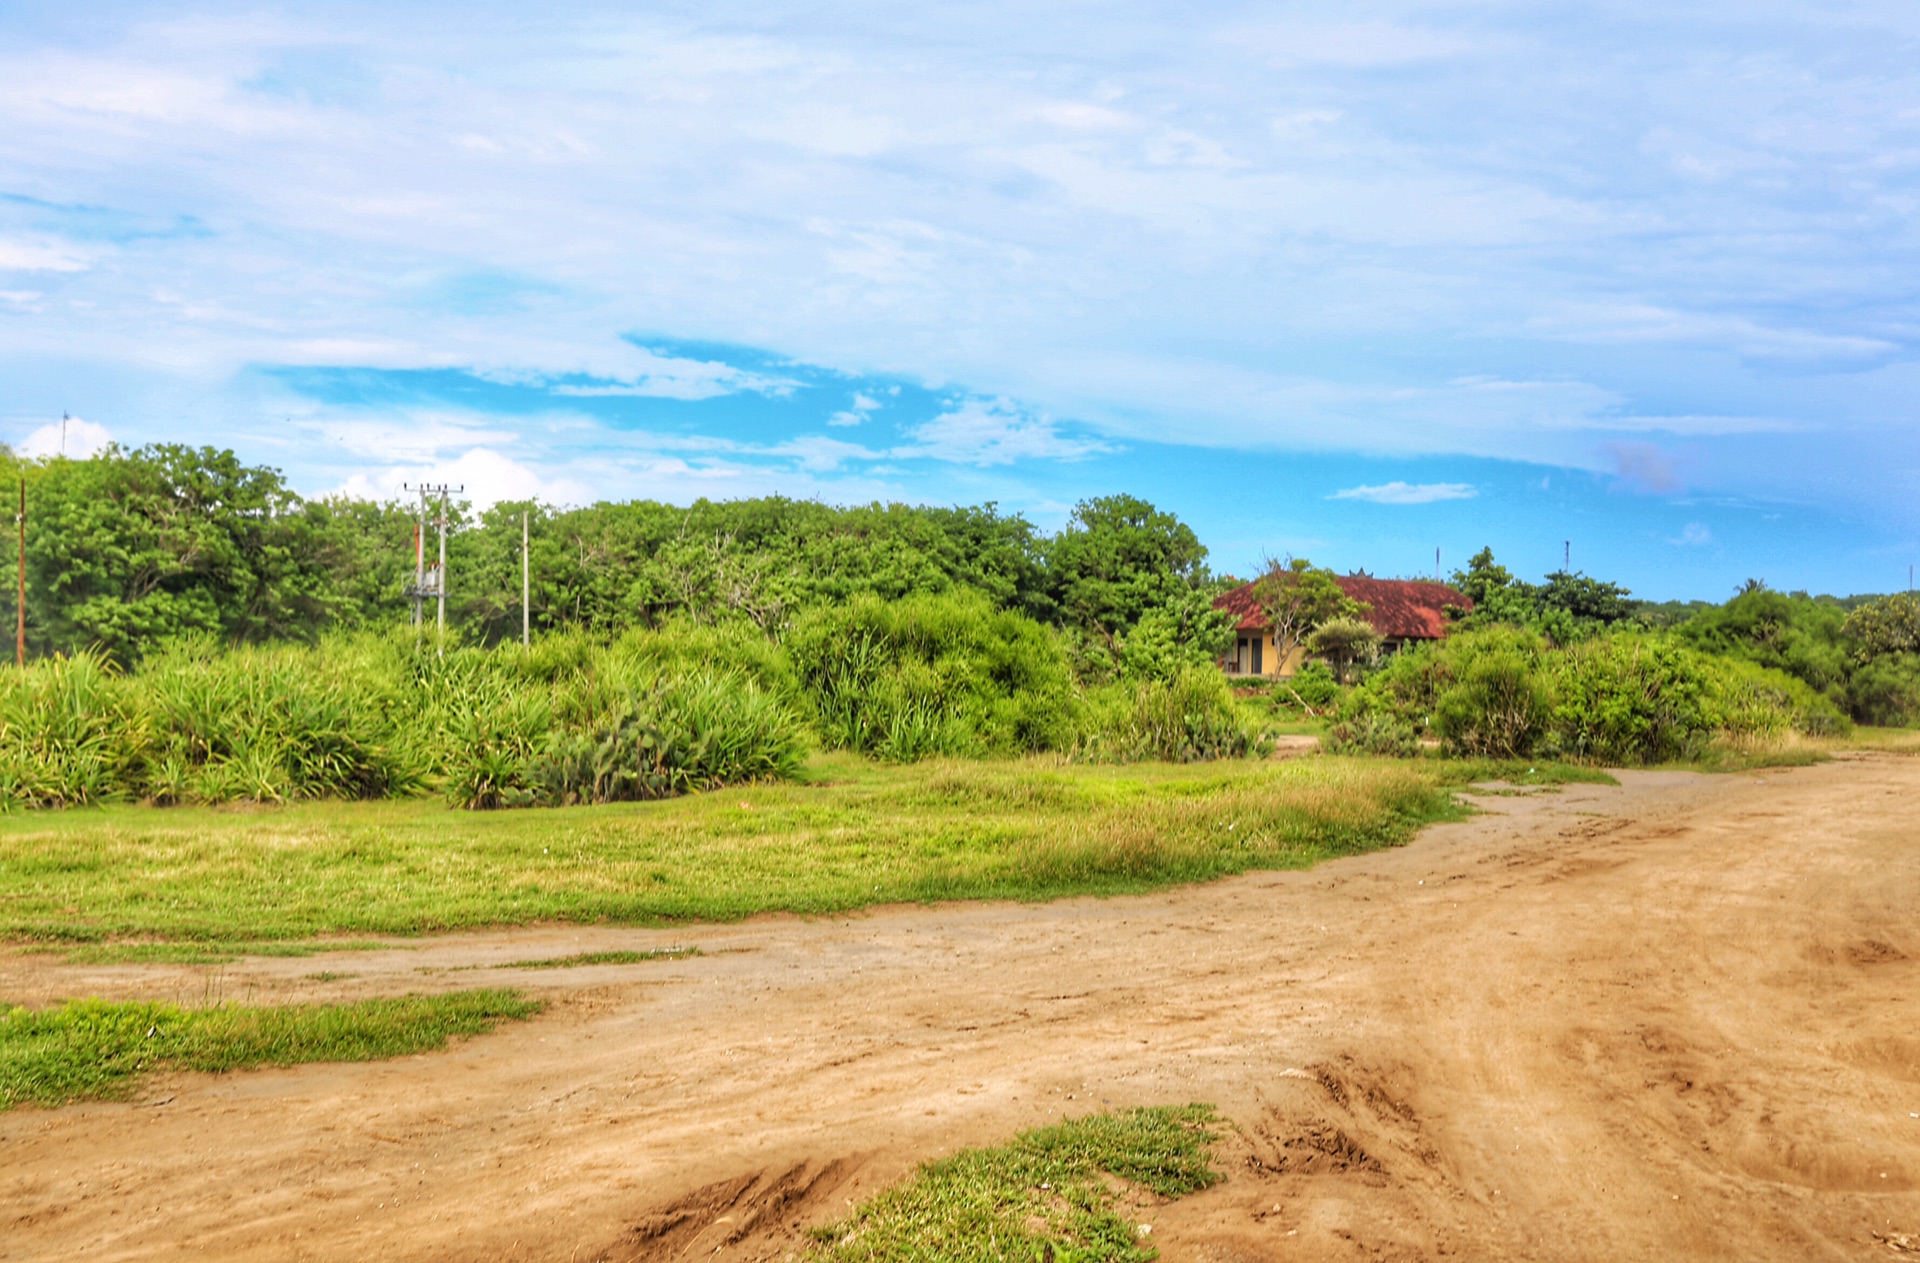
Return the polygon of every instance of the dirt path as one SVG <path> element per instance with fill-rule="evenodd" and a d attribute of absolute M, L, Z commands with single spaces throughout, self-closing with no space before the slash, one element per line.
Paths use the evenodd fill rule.
<path fill-rule="evenodd" d="M 0 1114 L 0 1259 L 627 1259 L 779 1257 L 798 1234 L 927 1157 L 1104 1105 L 1210 1100 L 1233 1122 L 1226 1183 L 1178 1203 L 1140 1209 L 1166 1259 L 1894 1259 L 1920 1256 L 1920 762 L 1881 756 L 1756 776 L 1628 775 L 1624 787 L 1484 800 L 1492 815 L 1430 830 L 1409 847 L 1296 874 L 1263 874 L 1150 897 L 1045 905 L 889 909 L 832 923 L 777 919 L 676 933 L 551 929 L 435 940 L 410 950 L 250 962 L 218 969 L 52 967 L 41 957 L 0 954 L 0 995 L 123 994 L 288 999 L 510 982 L 552 995 L 547 1016 L 446 1053 L 396 1062 L 157 1080 L 139 1102 Z M 700 959 L 541 972 L 456 968 L 573 951 L 681 942 L 705 949 Z"/>

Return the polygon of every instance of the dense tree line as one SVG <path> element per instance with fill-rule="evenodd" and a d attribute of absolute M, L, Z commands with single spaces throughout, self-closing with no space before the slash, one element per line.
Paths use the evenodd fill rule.
<path fill-rule="evenodd" d="M 1457 620 L 1464 628 L 1515 627 L 1537 634 L 1556 646 L 1571 646 L 1616 632 L 1670 631 L 1680 643 L 1706 654 L 1786 673 L 1859 723 L 1902 725 L 1920 722 L 1920 602 L 1910 593 L 1842 598 L 1776 591 L 1760 580 L 1748 580 L 1725 604 L 1637 602 L 1625 587 L 1574 573 L 1551 573 L 1541 585 L 1522 581 L 1496 562 L 1490 549 L 1481 551 L 1452 580 L 1474 605 Z"/>
<path fill-rule="evenodd" d="M 450 506 L 450 621 L 457 639 L 486 644 L 519 634 L 521 513 L 529 515 L 532 625 L 539 634 L 576 630 L 603 637 L 680 623 L 750 627 L 779 638 L 808 612 L 855 601 L 970 594 L 1059 630 L 1082 679 L 1164 677 L 1220 654 L 1231 641 L 1230 621 L 1211 602 L 1232 580 L 1209 570 L 1205 546 L 1177 517 L 1131 495 L 1090 498 L 1051 536 L 996 506 L 831 505 L 777 497 L 676 506 L 641 500 L 564 509 L 532 503 Z M 28 649 L 36 657 L 95 650 L 125 666 L 181 640 L 269 644 L 402 624 L 408 615 L 417 509 L 408 503 L 298 496 L 275 469 L 245 464 L 229 451 L 156 444 L 79 459 L 22 460 L 0 448 L 0 473 L 27 483 Z M 1699 651 L 1785 672 L 1864 723 L 1920 723 L 1920 606 L 1909 596 L 1839 598 L 1777 592 L 1754 580 L 1723 604 L 1638 602 L 1624 586 L 1572 572 L 1522 581 L 1484 550 L 1451 577 L 1473 607 L 1459 612 L 1462 627 L 1516 626 L 1563 646 L 1620 631 L 1666 630 Z M 1329 573 L 1295 560 L 1274 563 L 1257 586 L 1262 607 L 1345 673 L 1371 651 L 1359 610 L 1339 601 Z"/>
<path fill-rule="evenodd" d="M 569 629 L 605 635 L 679 622 L 745 624 L 778 633 L 808 610 L 867 596 L 885 600 L 965 591 L 1068 632 L 1081 665 L 1113 672 L 1142 655 L 1202 660 L 1216 652 L 1227 621 L 1210 609 L 1220 582 L 1206 567 L 1207 551 L 1187 525 L 1136 497 L 1111 495 L 1083 502 L 1065 528 L 1050 536 L 996 506 L 933 507 L 886 504 L 840 507 L 779 497 L 675 506 L 645 500 L 569 509 L 506 501 L 476 513 L 465 503 L 449 506 L 449 620 L 460 638 L 488 643 L 518 636 L 521 618 L 521 525 L 528 514 L 532 625 L 540 633 Z M 32 655 L 72 654 L 92 647 L 127 665 L 172 642 L 197 636 L 238 643 L 313 640 L 328 632 L 394 625 L 407 619 L 417 511 L 413 504 L 297 496 L 276 470 L 243 464 L 232 452 L 158 444 L 76 460 L 25 461 L 0 452 L 7 476 L 25 478 L 28 494 L 28 640 Z M 438 549 L 429 523 L 426 554 Z"/>

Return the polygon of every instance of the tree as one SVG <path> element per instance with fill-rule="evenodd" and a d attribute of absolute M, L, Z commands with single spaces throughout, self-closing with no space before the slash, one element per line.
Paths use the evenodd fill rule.
<path fill-rule="evenodd" d="M 1354 665 L 1363 661 L 1372 662 L 1377 655 L 1382 638 L 1371 624 L 1360 618 L 1341 616 L 1325 620 L 1307 636 L 1305 644 L 1310 652 L 1334 664 L 1341 684 L 1349 683 Z"/>
<path fill-rule="evenodd" d="M 1214 608 L 1211 594 L 1203 589 L 1178 594 L 1162 605 L 1145 611 L 1122 641 L 1119 657 L 1120 672 L 1131 679 L 1170 680 L 1187 668 L 1211 666 L 1231 650 L 1234 638 L 1234 617 L 1230 612 Z"/>
<path fill-rule="evenodd" d="M 1306 558 L 1269 559 L 1263 575 L 1254 581 L 1253 595 L 1272 634 L 1277 662 L 1283 668 L 1290 655 L 1314 629 L 1334 618 L 1361 618 L 1371 608 L 1346 596 L 1332 571 L 1315 567 Z"/>
<path fill-rule="evenodd" d="M 1456 616 L 1469 629 L 1503 624 L 1538 631 L 1561 646 L 1589 637 L 1610 626 L 1635 618 L 1639 607 L 1625 587 L 1574 572 L 1553 572 L 1541 586 L 1521 581 L 1496 562 L 1490 548 L 1484 548 L 1470 559 L 1467 570 L 1453 572 L 1453 584 L 1474 603 L 1471 611 L 1460 610 Z"/>
<path fill-rule="evenodd" d="M 1864 662 L 1888 655 L 1920 652 L 1920 599 L 1909 593 L 1900 593 L 1880 598 L 1855 610 L 1846 617 L 1842 628 L 1844 636 L 1851 644 L 1858 659 Z"/>
<path fill-rule="evenodd" d="M 1209 577 L 1205 564 L 1207 551 L 1190 528 L 1173 516 L 1134 496 L 1115 495 L 1080 502 L 1066 527 L 1044 545 L 1047 594 L 1062 621 L 1093 634 L 1114 649 L 1148 610 L 1163 606 L 1177 596 L 1204 588 Z"/>

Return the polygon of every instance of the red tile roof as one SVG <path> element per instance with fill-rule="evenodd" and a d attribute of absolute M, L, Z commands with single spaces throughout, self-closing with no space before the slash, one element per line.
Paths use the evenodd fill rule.
<path fill-rule="evenodd" d="M 1450 605 L 1470 610 L 1473 603 L 1456 590 L 1435 582 L 1379 579 L 1363 576 L 1341 576 L 1335 579 L 1347 596 L 1372 607 L 1367 619 L 1385 639 L 1440 639 L 1446 634 L 1447 621 L 1443 608 Z M 1251 632 L 1265 630 L 1266 623 L 1249 582 L 1218 597 L 1214 604 L 1239 616 L 1238 630 Z"/>

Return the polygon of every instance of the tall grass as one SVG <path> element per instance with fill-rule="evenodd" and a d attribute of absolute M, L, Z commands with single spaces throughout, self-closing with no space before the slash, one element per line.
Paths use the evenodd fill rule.
<path fill-rule="evenodd" d="M 580 636 L 552 636 L 536 648 L 457 648 L 441 657 L 406 636 L 331 639 L 315 647 L 220 648 L 206 642 L 183 644 L 151 657 L 136 674 L 118 675 L 95 655 L 46 660 L 0 678 L 0 806 L 44 807 L 129 799 L 162 804 L 385 798 L 439 790 L 460 807 L 487 807 L 644 799 L 792 774 L 808 747 L 794 709 L 746 674 L 730 672 L 710 655 L 699 664 L 633 637 L 608 646 Z"/>
<path fill-rule="evenodd" d="M 438 792 L 471 809 L 645 800 L 793 775 L 813 742 L 892 762 L 1061 751 L 1112 760 L 1236 758 L 1258 745 L 1216 671 L 1082 691 L 1058 632 L 969 593 L 886 602 L 868 599 L 809 613 L 779 643 L 752 629 L 671 625 L 606 641 L 581 634 L 550 634 L 534 646 L 454 647 L 443 655 L 410 634 L 339 636 L 313 646 L 223 647 L 209 640 L 186 641 L 149 656 L 136 673 L 119 674 L 99 655 L 49 659 L 0 676 L 0 809 L 137 800 L 159 805 L 386 798 Z"/>

